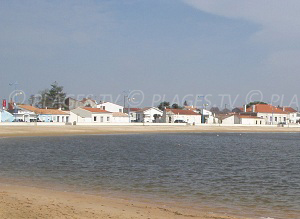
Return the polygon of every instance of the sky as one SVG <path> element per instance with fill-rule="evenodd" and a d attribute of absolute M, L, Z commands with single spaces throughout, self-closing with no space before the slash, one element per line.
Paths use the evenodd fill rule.
<path fill-rule="evenodd" d="M 299 107 L 300 99 L 299 93 L 300 45 L 300 16 L 298 12 L 300 2 L 295 0 L 251 0 L 117 0 L 31 0 L 23 1 L 13 0 L 0 2 L 0 99 L 8 99 L 16 87 L 8 85 L 18 81 L 17 90 L 22 90 L 24 95 L 21 99 L 27 100 L 29 96 L 47 88 L 55 81 L 64 86 L 64 90 L 68 95 L 80 99 L 89 95 L 97 100 L 111 101 L 122 105 L 125 92 L 131 97 L 131 107 L 157 106 L 162 101 L 181 104 L 185 101 L 199 107 L 204 105 L 233 108 L 251 101 L 259 100 L 276 105 Z"/>

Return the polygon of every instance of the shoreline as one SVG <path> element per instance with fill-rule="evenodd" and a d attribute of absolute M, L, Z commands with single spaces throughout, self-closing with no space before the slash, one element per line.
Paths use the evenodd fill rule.
<path fill-rule="evenodd" d="M 76 135 L 113 134 L 132 134 L 155 133 L 212 133 L 216 132 L 225 133 L 253 133 L 280 132 L 284 133 L 293 132 L 300 132 L 300 127 L 280 127 L 258 126 L 260 127 L 252 126 L 112 126 L 69 126 L 65 125 L 59 126 L 6 126 L 0 125 L 0 137 L 35 136 L 53 136 Z"/>
<path fill-rule="evenodd" d="M 0 217 L 3 218 L 98 218 L 102 219 L 107 218 L 117 219 L 122 218 L 126 219 L 133 218 L 154 218 L 158 219 L 169 218 L 184 219 L 188 218 L 211 219 L 234 219 L 241 218 L 245 219 L 247 217 L 241 217 L 225 215 L 221 215 L 220 213 L 212 213 L 213 209 L 199 210 L 175 206 L 151 200 L 143 201 L 139 201 L 129 198 L 124 198 L 108 197 L 97 195 L 61 191 L 49 189 L 0 183 Z"/>

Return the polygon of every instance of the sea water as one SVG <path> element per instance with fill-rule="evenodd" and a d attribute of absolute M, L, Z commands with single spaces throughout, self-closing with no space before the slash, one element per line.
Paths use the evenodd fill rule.
<path fill-rule="evenodd" d="M 179 203 L 183 206 L 196 208 L 209 207 L 216 212 L 249 216 L 255 218 L 300 218 L 300 135 L 296 133 L 178 133 L 174 134 L 104 135 L 69 136 L 61 137 L 28 137 L 6 138 L 0 139 L 0 178 L 5 179 L 10 179 L 17 183 L 35 186 L 53 187 L 64 190 L 94 194 L 127 194 L 133 197 L 172 203 Z"/>

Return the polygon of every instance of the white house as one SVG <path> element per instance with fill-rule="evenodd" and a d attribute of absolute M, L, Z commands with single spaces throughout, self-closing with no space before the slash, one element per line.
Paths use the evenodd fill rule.
<path fill-rule="evenodd" d="M 124 113 L 128 114 L 128 113 L 130 114 L 131 122 L 137 122 L 137 111 L 139 111 L 142 109 L 138 108 L 124 108 Z"/>
<path fill-rule="evenodd" d="M 285 112 L 289 113 L 288 120 L 288 122 L 294 124 L 299 123 L 300 119 L 300 113 L 296 110 L 291 107 L 281 107 L 281 109 Z"/>
<path fill-rule="evenodd" d="M 168 123 L 183 123 L 196 124 L 200 124 L 201 122 L 202 115 L 191 110 L 173 109 L 165 109 L 163 113 L 162 120 L 163 122 Z"/>
<path fill-rule="evenodd" d="M 281 108 L 273 106 L 269 104 L 257 104 L 249 107 L 248 107 L 246 111 L 249 113 L 255 114 L 257 117 L 262 118 L 264 119 L 266 124 L 275 125 L 282 123 L 289 123 L 288 119 L 289 117 L 289 112 L 284 111 Z"/>
<path fill-rule="evenodd" d="M 225 124 L 229 125 L 236 124 L 240 124 L 240 122 L 239 115 L 235 114 L 220 114 L 216 115 L 219 124 Z"/>
<path fill-rule="evenodd" d="M 119 112 L 113 112 L 112 115 L 112 122 L 115 123 L 129 123 L 129 118 L 128 114 L 123 113 Z"/>
<path fill-rule="evenodd" d="M 108 102 L 103 102 L 99 104 L 98 103 L 97 108 L 111 112 L 119 112 L 123 113 L 123 111 L 124 107 L 114 103 Z"/>
<path fill-rule="evenodd" d="M 45 122 L 53 122 L 64 123 L 68 123 L 69 121 L 70 112 L 68 111 L 64 111 L 57 109 L 39 109 L 35 110 L 35 112 L 38 116 L 38 121 Z"/>
<path fill-rule="evenodd" d="M 137 122 L 150 123 L 155 122 L 159 122 L 161 117 L 162 117 L 163 113 L 164 112 L 155 107 L 147 107 L 142 109 L 141 109 L 137 111 L 136 110 Z"/>
<path fill-rule="evenodd" d="M 113 113 L 97 108 L 77 107 L 79 108 L 74 109 L 70 111 L 70 122 L 74 124 L 81 123 L 111 123 L 112 121 Z"/>
<path fill-rule="evenodd" d="M 41 109 L 33 106 L 27 105 L 22 104 L 17 106 L 17 113 L 14 113 L 14 118 L 15 116 L 16 121 L 33 122 L 38 122 L 36 121 L 43 122 L 53 122 L 68 123 L 69 121 L 69 113 L 68 111 L 64 111 L 57 109 Z"/>
<path fill-rule="evenodd" d="M 14 117 L 14 121 L 21 122 L 33 122 L 37 121 L 38 116 L 35 112 L 38 108 L 28 105 L 17 105 L 12 111 L 12 113 Z"/>
<path fill-rule="evenodd" d="M 289 116 L 289 122 L 292 123 L 297 124 L 295 123 L 300 123 L 300 113 L 298 112 L 293 112 L 295 113 L 290 113 Z"/>
<path fill-rule="evenodd" d="M 240 123 L 240 124 L 247 125 L 264 125 L 266 124 L 266 120 L 262 118 L 256 116 L 246 115 L 239 115 Z"/>
<path fill-rule="evenodd" d="M 201 113 L 203 117 L 202 119 L 202 123 L 203 122 L 207 124 L 216 124 L 218 123 L 218 119 L 215 115 L 215 114 L 210 111 L 203 108 L 202 110 L 201 108 Z"/>

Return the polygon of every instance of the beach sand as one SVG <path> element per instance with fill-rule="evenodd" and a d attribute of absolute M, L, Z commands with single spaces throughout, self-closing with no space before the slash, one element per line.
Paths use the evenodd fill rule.
<path fill-rule="evenodd" d="M 58 136 L 67 135 L 100 134 L 123 134 L 146 133 L 158 133 L 191 132 L 246 132 L 300 132 L 300 126 L 291 128 L 285 127 L 259 126 L 255 127 L 256 126 L 66 126 L 61 126 L 0 126 L 0 137 L 27 136 Z"/>
<path fill-rule="evenodd" d="M 225 216 L 203 211 L 197 211 L 193 209 L 171 207 L 156 203 L 139 202 L 126 199 L 109 198 L 86 194 L 80 194 L 53 190 L 6 184 L 0 184 L 0 218 L 4 219 L 19 218 L 85 218 L 89 219 L 93 218 L 106 219 L 164 219 L 168 218 L 181 219 L 189 218 L 210 219 L 234 219 L 238 217 L 224 215 Z"/>

